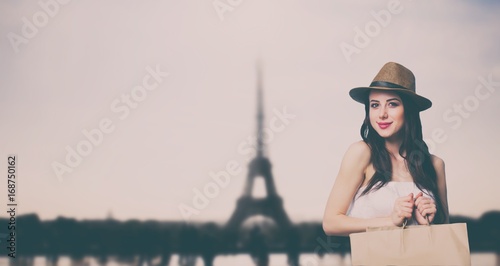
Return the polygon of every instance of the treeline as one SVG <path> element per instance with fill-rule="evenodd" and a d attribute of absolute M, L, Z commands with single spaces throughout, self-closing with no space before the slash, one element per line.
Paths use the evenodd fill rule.
<path fill-rule="evenodd" d="M 349 252 L 348 238 L 338 237 L 327 237 L 324 233 L 320 222 L 300 223 L 286 230 L 276 226 L 262 230 L 256 233 L 254 228 L 248 230 L 242 229 L 237 232 L 229 232 L 225 230 L 223 225 L 211 222 L 191 224 L 180 222 L 139 221 L 135 220 L 119 221 L 110 219 L 104 220 L 77 220 L 69 218 L 60 217 L 54 220 L 41 221 L 36 214 L 18 216 L 16 220 L 16 228 L 17 256 L 56 256 L 67 255 L 75 258 L 86 256 L 104 257 L 112 255 L 125 258 L 137 255 L 153 257 L 160 255 L 169 257 L 172 253 L 185 254 L 194 254 L 210 258 L 216 255 L 243 252 L 252 252 L 252 248 L 266 248 L 265 252 L 282 252 L 287 253 L 314 252 L 320 254 L 331 252 L 337 252 L 344 253 Z M 452 223 L 467 222 L 470 248 L 472 252 L 491 252 L 500 253 L 500 211 L 494 211 L 483 214 L 478 220 L 463 216 L 453 216 L 449 218 Z M 0 239 L 0 250 L 5 250 L 8 236 Z M 5 218 L 0 218 L 0 228 L 7 228 L 9 220 Z"/>

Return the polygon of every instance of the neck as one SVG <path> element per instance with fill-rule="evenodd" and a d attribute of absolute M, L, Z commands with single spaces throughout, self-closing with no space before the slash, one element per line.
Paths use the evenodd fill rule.
<path fill-rule="evenodd" d="M 385 139 L 385 146 L 388 151 L 392 156 L 397 157 L 399 154 L 399 150 L 401 146 L 402 142 L 403 141 L 399 138 L 392 138 L 388 139 Z"/>

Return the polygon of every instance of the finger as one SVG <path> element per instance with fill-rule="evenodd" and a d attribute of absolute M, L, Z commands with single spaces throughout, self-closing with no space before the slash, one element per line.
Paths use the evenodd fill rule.
<path fill-rule="evenodd" d="M 419 202 L 419 204 L 416 204 L 417 209 L 421 212 L 423 209 L 428 208 L 431 206 L 432 206 L 430 202 Z"/>
<path fill-rule="evenodd" d="M 431 214 L 435 214 L 437 210 L 436 208 L 430 207 L 432 208 L 427 208 L 425 209 L 421 212 L 422 216 L 431 215 Z"/>
<path fill-rule="evenodd" d="M 421 196 L 419 197 L 417 197 L 415 201 L 415 204 L 418 205 L 423 201 L 425 201 L 425 198 Z"/>
<path fill-rule="evenodd" d="M 398 202 L 407 202 L 412 201 L 412 197 L 409 195 L 401 197 L 400 197 L 395 200 Z"/>
<path fill-rule="evenodd" d="M 403 214 L 404 216 L 403 217 L 407 218 L 411 218 L 412 216 L 412 211 L 407 211 L 409 212 L 404 212 Z"/>
<path fill-rule="evenodd" d="M 417 199 L 423 196 L 423 192 L 419 192 L 416 196 L 415 199 Z"/>
<path fill-rule="evenodd" d="M 425 202 L 433 202 L 433 200 L 431 198 L 427 197 L 422 197 L 421 196 L 420 201 Z"/>
<path fill-rule="evenodd" d="M 435 202 L 430 198 L 426 197 L 419 197 L 415 202 L 415 203 L 417 206 L 421 204 L 426 204 Z"/>
<path fill-rule="evenodd" d="M 399 206 L 396 210 L 396 212 L 413 212 L 413 208 L 411 207 L 403 206 Z"/>
<path fill-rule="evenodd" d="M 416 209 L 415 208 L 411 206 L 400 206 L 398 209 L 399 211 L 412 212 Z"/>
<path fill-rule="evenodd" d="M 412 198 L 408 197 L 410 196 L 407 196 L 399 198 L 395 201 L 398 203 L 414 203 Z"/>
<path fill-rule="evenodd" d="M 409 212 L 413 212 L 414 208 L 411 206 L 400 206 L 400 208 L 398 209 L 403 210 Z"/>
<path fill-rule="evenodd" d="M 410 212 L 399 212 L 398 215 L 398 217 L 403 218 L 410 218 L 412 217 L 412 213 Z"/>
<path fill-rule="evenodd" d="M 402 202 L 397 205 L 400 207 L 414 208 L 415 205 L 411 202 Z"/>
<path fill-rule="evenodd" d="M 417 206 L 417 208 L 418 212 L 422 213 L 424 210 L 433 207 L 430 204 L 426 203 L 425 204 L 421 203 Z"/>
<path fill-rule="evenodd" d="M 408 216 L 412 217 L 411 216 L 413 212 L 413 209 L 411 208 L 403 208 L 399 210 L 399 215 L 401 216 L 409 218 L 408 217 Z"/>
<path fill-rule="evenodd" d="M 429 209 L 436 208 L 434 207 L 436 206 L 431 203 L 421 203 L 421 204 L 417 206 L 418 211 L 421 213 L 423 213 L 424 210 Z"/>
<path fill-rule="evenodd" d="M 431 207 L 426 208 L 421 211 L 418 212 L 420 212 L 422 216 L 430 215 L 431 214 L 435 214 L 437 210 L 435 207 L 429 206 Z"/>
<path fill-rule="evenodd" d="M 422 198 L 420 197 L 415 200 L 415 205 L 418 206 L 421 204 L 422 200 Z"/>

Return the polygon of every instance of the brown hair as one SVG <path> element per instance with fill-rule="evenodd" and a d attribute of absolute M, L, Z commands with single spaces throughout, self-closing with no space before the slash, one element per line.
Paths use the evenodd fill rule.
<path fill-rule="evenodd" d="M 431 192 L 437 207 L 437 212 L 434 219 L 434 223 L 445 223 L 446 215 L 439 193 L 437 183 L 437 175 L 431 159 L 428 147 L 423 140 L 422 127 L 418 108 L 408 96 L 402 93 L 394 92 L 401 97 L 404 108 L 404 115 L 405 121 L 401 133 L 403 141 L 399 149 L 399 154 L 403 157 L 415 184 L 421 190 L 425 189 Z M 385 139 L 380 136 L 370 124 L 369 115 L 369 103 L 367 97 L 365 103 L 365 118 L 360 130 L 361 137 L 369 146 L 371 150 L 371 160 L 376 171 L 361 194 L 361 196 L 384 186 L 391 180 L 392 174 L 392 165 L 389 153 L 385 146 Z"/>

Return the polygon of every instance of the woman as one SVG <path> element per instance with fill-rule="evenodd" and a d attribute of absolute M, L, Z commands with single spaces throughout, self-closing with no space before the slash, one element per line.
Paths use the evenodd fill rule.
<path fill-rule="evenodd" d="M 345 154 L 336 179 L 327 202 L 323 220 L 323 229 L 327 235 L 348 235 L 355 232 L 363 232 L 368 227 L 437 223 L 448 223 L 448 212 L 444 164 L 443 160 L 429 153 L 427 145 L 423 142 L 422 129 L 419 112 L 431 107 L 431 101 L 415 93 L 415 78 L 412 72 L 400 64 L 389 62 L 383 66 L 369 87 L 353 88 L 349 95 L 355 100 L 365 105 L 365 118 L 360 131 L 363 140 L 352 144 Z"/>

